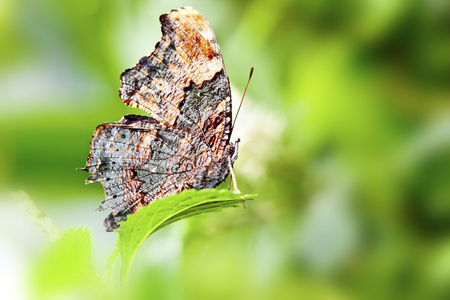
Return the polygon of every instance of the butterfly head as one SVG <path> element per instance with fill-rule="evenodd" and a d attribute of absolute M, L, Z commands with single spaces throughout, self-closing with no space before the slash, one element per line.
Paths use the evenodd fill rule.
<path fill-rule="evenodd" d="M 236 161 L 238 157 L 238 151 L 240 139 L 239 138 L 233 143 L 231 143 L 226 146 L 225 150 L 230 157 L 231 158 L 231 162 L 234 163 L 234 161 Z"/>

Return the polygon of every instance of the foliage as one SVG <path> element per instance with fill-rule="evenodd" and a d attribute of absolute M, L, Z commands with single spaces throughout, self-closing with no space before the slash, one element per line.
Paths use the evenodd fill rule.
<path fill-rule="evenodd" d="M 258 191 L 259 199 L 243 214 L 236 210 L 226 210 L 214 219 L 208 215 L 191 218 L 174 239 L 183 245 L 175 249 L 160 243 L 152 244 L 149 251 L 157 249 L 147 264 L 140 263 L 144 258 L 137 255 L 133 274 L 140 273 L 130 283 L 137 299 L 147 299 L 149 286 L 160 299 L 447 299 L 449 294 L 450 188 L 450 118 L 449 1 L 357 1 L 275 0 L 217 1 L 192 0 L 189 4 L 204 14 L 215 31 L 233 88 L 233 98 L 239 100 L 251 65 L 255 71 L 233 133 L 233 139 L 241 138 L 239 157 L 234 166 L 241 191 Z M 84 165 L 94 127 L 105 122 L 118 120 L 125 114 L 143 112 L 124 106 L 117 95 L 120 73 L 151 52 L 160 37 L 158 15 L 187 4 L 181 1 L 108 1 L 2 0 L 0 4 L 0 88 L 2 95 L 0 102 L 0 186 L 10 190 L 25 189 L 60 228 L 90 226 L 94 237 L 105 235 L 92 211 L 103 196 L 101 184 L 84 186 L 85 174 L 73 170 Z M 0 228 L 0 238 L 25 226 L 13 217 Z M 11 246 L 19 254 L 24 249 L 40 249 L 42 242 L 25 246 L 7 240 L 1 246 Z M 16 266 L 6 267 L 1 272 L 8 279 Z M 1 200 L 3 218 L 13 215 Z M 107 253 L 93 253 L 95 262 L 107 257 Z M 31 244 L 36 235 L 20 234 Z"/>
<path fill-rule="evenodd" d="M 121 284 L 126 287 L 131 266 L 138 251 L 146 239 L 152 234 L 166 226 L 180 220 L 197 215 L 212 212 L 216 212 L 228 207 L 236 207 L 245 200 L 251 199 L 256 195 L 240 195 L 227 190 L 189 190 L 156 201 L 142 208 L 135 214 L 129 216 L 127 221 L 121 223 L 122 228 L 118 230 L 117 248 L 111 255 L 107 263 L 111 273 L 113 265 L 119 254 L 122 258 L 121 275 Z M 32 277 L 36 294 L 43 299 L 62 296 L 81 297 L 85 299 L 94 299 L 108 295 L 110 299 L 117 291 L 110 289 L 97 275 L 91 262 L 91 253 L 92 243 L 89 229 L 70 229 L 58 239 L 52 245 L 40 258 L 34 268 Z M 112 277 L 109 276 L 110 286 L 113 286 Z"/>
<path fill-rule="evenodd" d="M 140 210 L 137 214 L 130 216 L 127 221 L 121 224 L 122 228 L 118 232 L 119 234 L 117 243 L 117 247 L 120 252 L 122 259 L 122 282 L 126 281 L 133 261 L 136 254 L 144 241 L 152 234 L 164 227 L 174 222 L 193 216 L 209 212 L 216 212 L 228 207 L 235 207 L 245 199 L 250 199 L 256 195 L 239 195 L 227 190 L 215 191 L 217 190 L 203 190 L 199 191 L 193 190 L 189 190 L 182 193 L 169 196 L 160 201 L 156 201 Z"/>
<path fill-rule="evenodd" d="M 88 299 L 95 299 L 106 290 L 104 285 L 94 270 L 91 260 L 91 251 L 92 245 L 90 233 L 87 229 L 77 228 L 79 229 L 70 229 L 55 242 L 40 258 L 34 267 L 32 275 L 33 282 L 36 295 L 43 299 L 59 298 L 63 295 Z"/>

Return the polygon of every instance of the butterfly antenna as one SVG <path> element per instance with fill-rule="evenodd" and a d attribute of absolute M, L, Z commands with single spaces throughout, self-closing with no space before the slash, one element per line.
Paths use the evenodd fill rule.
<path fill-rule="evenodd" d="M 247 89 L 251 79 L 253 73 L 254 67 L 252 66 L 250 70 L 250 72 L 247 84 L 246 85 L 243 95 L 241 100 L 237 111 L 233 122 L 232 124 L 230 136 L 233 131 L 235 123 L 244 99 Z"/>

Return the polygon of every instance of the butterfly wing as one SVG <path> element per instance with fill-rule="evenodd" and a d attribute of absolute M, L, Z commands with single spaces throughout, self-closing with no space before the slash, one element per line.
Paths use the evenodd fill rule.
<path fill-rule="evenodd" d="M 118 222 L 125 220 L 127 215 L 135 212 L 155 199 L 190 188 L 213 188 L 225 179 L 228 173 L 228 153 L 225 149 L 229 143 L 231 120 L 231 98 L 230 87 L 220 50 L 211 27 L 203 16 L 192 8 L 183 8 L 161 16 L 162 38 L 151 55 L 143 58 L 132 68 L 126 70 L 121 76 L 120 96 L 125 104 L 143 109 L 152 115 L 155 119 L 141 116 L 128 115 L 118 122 L 106 123 L 96 128 L 91 145 L 91 151 L 84 169 L 92 174 L 86 182 L 101 182 L 105 191 L 105 201 L 100 205 L 99 210 L 112 209 L 111 213 L 105 221 L 105 228 L 109 231 L 119 228 Z"/>
<path fill-rule="evenodd" d="M 188 7 L 173 11 L 160 17 L 162 28 L 162 38 L 151 55 L 143 58 L 132 68 L 126 70 L 121 76 L 121 86 L 119 94 L 125 104 L 145 110 L 160 122 L 188 131 L 192 131 L 203 138 L 218 160 L 221 156 L 229 138 L 231 123 L 231 95 L 229 82 L 225 69 L 220 49 L 213 32 L 207 20 L 195 9 Z"/>
<path fill-rule="evenodd" d="M 207 146 L 200 143 L 194 150 L 191 136 L 187 133 L 177 130 L 169 130 L 154 119 L 142 116 L 126 115 L 118 122 L 106 123 L 97 127 L 91 143 L 91 151 L 84 169 L 92 174 L 87 180 L 87 183 L 96 182 L 101 182 L 105 192 L 105 198 L 98 210 L 112 209 L 112 213 L 105 221 L 105 226 L 108 231 L 118 228 L 117 222 L 125 220 L 127 215 L 135 212 L 155 199 L 161 198 L 168 194 L 175 193 L 190 187 L 193 183 L 193 173 L 195 169 L 194 157 L 206 151 Z"/>

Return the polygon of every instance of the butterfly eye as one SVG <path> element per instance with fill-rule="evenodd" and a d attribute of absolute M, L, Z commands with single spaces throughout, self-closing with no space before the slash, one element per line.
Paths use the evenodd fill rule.
<path fill-rule="evenodd" d="M 232 144 L 228 144 L 230 145 L 227 145 L 225 151 L 226 149 L 226 151 L 231 157 L 235 152 L 235 146 Z"/>

